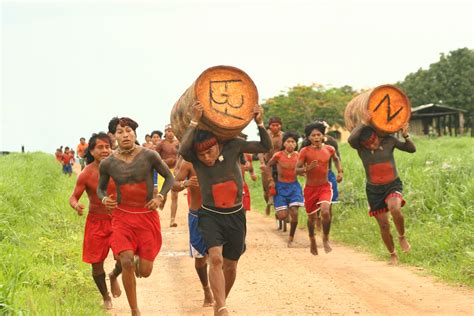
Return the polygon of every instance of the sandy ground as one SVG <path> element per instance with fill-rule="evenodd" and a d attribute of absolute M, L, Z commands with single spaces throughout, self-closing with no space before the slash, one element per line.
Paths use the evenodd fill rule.
<path fill-rule="evenodd" d="M 465 288 L 447 286 L 429 277 L 419 276 L 414 268 L 389 266 L 386 262 L 376 261 L 368 255 L 357 252 L 347 247 L 333 243 L 333 252 L 327 255 L 320 248 L 320 255 L 315 257 L 310 254 L 308 239 L 304 230 L 296 230 L 296 248 L 288 249 L 286 245 L 286 234 L 277 231 L 273 220 L 255 212 L 247 212 L 248 229 L 247 242 L 248 249 L 239 262 L 237 279 L 227 302 L 230 313 L 243 315 L 324 314 L 369 314 L 406 315 L 420 314 L 439 315 L 474 314 L 474 292 Z M 201 307 L 203 298 L 201 287 L 194 268 L 194 260 L 188 256 L 187 208 L 185 197 L 181 192 L 179 202 L 177 228 L 169 228 L 169 203 L 160 213 L 164 243 L 161 251 L 155 262 L 154 270 L 150 278 L 137 280 L 139 306 L 143 315 L 212 315 L 212 308 Z M 129 315 L 129 308 L 124 291 L 121 297 L 115 300 L 111 315 Z M 113 263 L 110 259 L 107 263 L 107 271 L 111 270 Z M 318 236 L 318 244 L 322 241 Z"/>

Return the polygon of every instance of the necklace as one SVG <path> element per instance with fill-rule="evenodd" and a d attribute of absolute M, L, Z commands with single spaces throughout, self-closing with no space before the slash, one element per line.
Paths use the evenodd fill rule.
<path fill-rule="evenodd" d="M 290 153 L 285 150 L 284 149 L 285 154 L 286 152 L 287 158 L 291 158 L 291 156 L 292 156 L 294 152 L 292 152 Z"/>
<path fill-rule="evenodd" d="M 118 153 L 123 155 L 132 154 L 133 152 L 136 148 L 136 144 L 133 144 L 133 147 L 127 150 L 123 150 L 122 148 L 118 147 L 117 151 Z"/>

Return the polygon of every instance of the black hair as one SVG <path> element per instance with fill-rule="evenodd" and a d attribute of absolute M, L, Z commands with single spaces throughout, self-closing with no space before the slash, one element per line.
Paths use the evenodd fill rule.
<path fill-rule="evenodd" d="M 373 128 L 369 126 L 364 126 L 366 127 L 363 127 L 360 133 L 359 141 L 362 142 L 366 141 L 375 133 L 376 133 L 374 129 Z"/>
<path fill-rule="evenodd" d="M 126 117 L 117 118 L 119 117 L 113 117 L 109 122 L 108 127 L 108 131 L 113 134 L 115 134 L 117 127 L 119 124 L 124 127 L 124 126 L 128 126 L 133 129 L 135 133 L 138 126 L 139 126 L 137 122 L 136 123 L 133 119 Z"/>
<path fill-rule="evenodd" d="M 64 149 L 64 151 L 69 150 L 70 149 L 67 145 Z"/>
<path fill-rule="evenodd" d="M 153 137 L 154 134 L 158 134 L 160 138 L 162 138 L 163 132 L 162 132 L 159 130 L 155 130 L 153 131 L 152 131 L 150 136 Z"/>
<path fill-rule="evenodd" d="M 281 150 L 283 150 L 285 149 L 284 144 L 287 139 L 290 138 L 294 139 L 296 143 L 295 151 L 299 150 L 298 149 L 298 141 L 300 137 L 299 134 L 293 131 L 288 131 L 284 133 L 282 140 L 282 145 Z"/>
<path fill-rule="evenodd" d="M 95 160 L 90 151 L 94 149 L 96 145 L 98 139 L 108 142 L 111 147 L 112 147 L 112 143 L 111 139 L 107 134 L 103 132 L 98 132 L 100 133 L 94 133 L 90 138 L 88 143 L 88 147 L 85 152 L 86 165 L 91 163 Z"/>
<path fill-rule="evenodd" d="M 314 123 L 310 124 L 305 127 L 305 133 L 306 137 L 309 137 L 311 135 L 312 131 L 316 129 L 317 130 L 321 132 L 322 134 L 326 134 L 325 133 L 326 128 L 324 124 L 317 122 L 319 123 Z"/>
<path fill-rule="evenodd" d="M 146 138 L 147 137 L 151 137 L 151 135 L 150 134 L 146 134 L 145 137 Z"/>
<path fill-rule="evenodd" d="M 193 141 L 194 144 L 197 144 L 202 143 L 210 139 L 215 138 L 215 135 L 211 132 L 206 130 L 198 129 L 195 134 Z"/>
<path fill-rule="evenodd" d="M 80 140 L 84 140 L 85 142 L 85 138 L 83 137 L 81 137 Z"/>

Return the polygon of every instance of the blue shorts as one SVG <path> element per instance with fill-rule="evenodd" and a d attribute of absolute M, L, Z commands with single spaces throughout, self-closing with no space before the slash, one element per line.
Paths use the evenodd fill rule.
<path fill-rule="evenodd" d="M 63 165 L 63 173 L 68 174 L 72 174 L 72 165 L 70 164 L 66 164 L 68 165 Z"/>
<path fill-rule="evenodd" d="M 338 201 L 338 183 L 337 183 L 335 174 L 331 171 L 333 170 L 329 170 L 328 175 L 328 180 L 332 185 L 332 192 L 333 190 L 332 201 L 333 203 Z"/>
<path fill-rule="evenodd" d="M 189 229 L 190 247 L 190 256 L 194 258 L 202 258 L 206 255 L 207 247 L 204 243 L 202 236 L 198 229 L 198 218 L 197 211 L 192 211 L 190 210 L 188 214 L 188 225 Z"/>
<path fill-rule="evenodd" d="M 304 200 L 302 191 L 301 186 L 298 181 L 293 182 L 289 183 L 277 181 L 276 184 L 276 193 L 277 193 L 274 197 L 274 206 L 276 212 L 287 209 L 288 207 L 297 206 L 304 206 Z"/>
<path fill-rule="evenodd" d="M 158 174 L 156 170 L 153 170 L 153 179 L 154 187 L 157 187 L 158 185 Z"/>

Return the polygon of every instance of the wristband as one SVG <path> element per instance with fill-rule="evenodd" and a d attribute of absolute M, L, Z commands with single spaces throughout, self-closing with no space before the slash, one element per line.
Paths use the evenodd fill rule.
<path fill-rule="evenodd" d="M 157 197 L 159 197 L 163 200 L 164 200 L 164 196 L 160 193 L 159 194 L 158 192 Z"/>
<path fill-rule="evenodd" d="M 105 204 L 104 200 L 108 198 L 106 195 L 101 201 L 103 205 L 104 204 Z"/>
<path fill-rule="evenodd" d="M 256 125 L 259 127 L 264 128 L 265 128 L 263 121 L 262 123 Z"/>
<path fill-rule="evenodd" d="M 197 122 L 193 120 L 191 120 L 189 126 L 196 127 L 198 126 L 198 122 Z"/>

